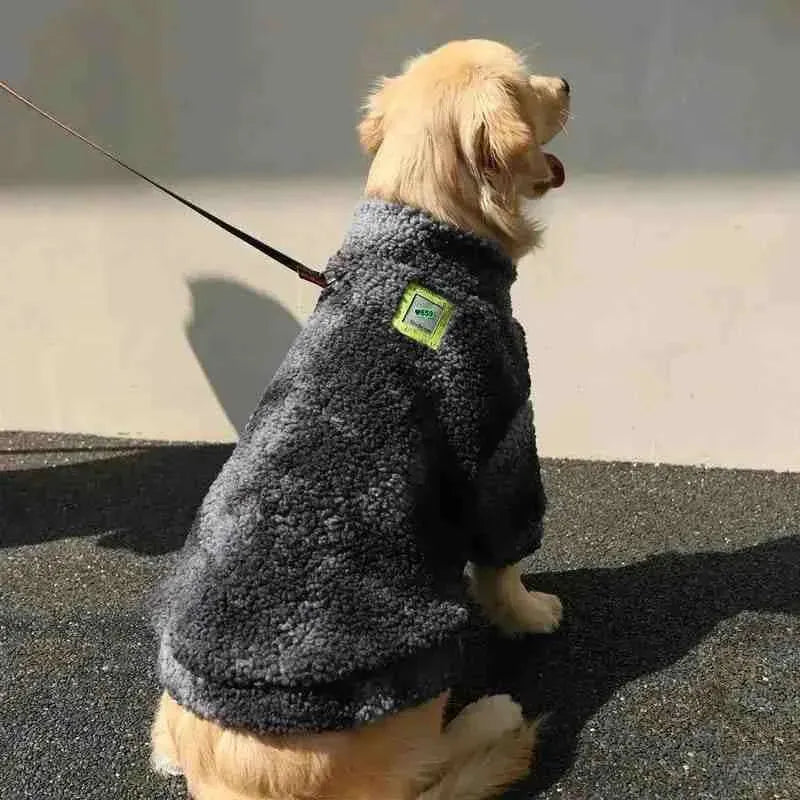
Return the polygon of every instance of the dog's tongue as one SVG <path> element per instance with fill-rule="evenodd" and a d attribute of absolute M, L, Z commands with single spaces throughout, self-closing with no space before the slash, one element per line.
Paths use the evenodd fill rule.
<path fill-rule="evenodd" d="M 565 169 L 562 162 L 554 155 L 550 153 L 546 153 L 544 154 L 553 177 L 550 188 L 557 188 L 563 185 L 565 181 Z"/>

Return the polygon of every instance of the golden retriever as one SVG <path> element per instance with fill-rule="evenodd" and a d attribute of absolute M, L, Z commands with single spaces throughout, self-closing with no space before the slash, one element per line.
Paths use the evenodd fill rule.
<path fill-rule="evenodd" d="M 563 165 L 540 148 L 563 128 L 569 111 L 569 85 L 561 78 L 529 75 L 521 57 L 508 47 L 488 40 L 455 41 L 409 62 L 401 75 L 383 80 L 369 98 L 359 129 L 361 144 L 373 158 L 365 190 L 368 196 L 420 208 L 439 220 L 495 241 L 515 261 L 536 245 L 538 227 L 525 213 L 525 202 L 564 182 Z M 152 729 L 153 763 L 158 770 L 185 775 L 189 792 L 197 800 L 256 800 L 300 798 L 307 800 L 409 800 L 413 798 L 478 800 L 492 796 L 527 774 L 535 738 L 535 724 L 524 720 L 519 706 L 506 695 L 485 697 L 469 706 L 443 729 L 446 693 L 422 705 L 350 731 L 304 735 L 266 737 L 226 728 L 193 715 L 164 693 Z M 560 624 L 561 604 L 555 596 L 525 590 L 518 568 L 473 570 L 472 592 L 492 621 L 509 633 L 550 632 Z"/>

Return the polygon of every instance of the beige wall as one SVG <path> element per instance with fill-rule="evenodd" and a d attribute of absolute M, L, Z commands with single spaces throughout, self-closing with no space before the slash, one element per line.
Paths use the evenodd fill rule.
<path fill-rule="evenodd" d="M 0 76 L 216 211 L 309 263 L 320 265 L 337 244 L 358 198 L 363 165 L 352 132 L 361 95 L 374 75 L 395 70 L 406 55 L 457 35 L 488 35 L 530 50 L 534 64 L 571 78 L 577 120 L 555 148 L 568 166 L 568 182 L 541 210 L 550 227 L 545 249 L 524 264 L 514 303 L 529 335 L 541 446 L 545 455 L 800 469 L 800 281 L 795 230 L 800 224 L 800 109 L 792 102 L 800 69 L 800 4 L 787 0 L 760 3 L 635 0 L 477 3 L 291 3 L 88 0 L 18 0 L 0 28 Z M 232 439 L 313 303 L 315 290 L 144 185 L 129 179 L 22 108 L 0 98 L 0 428 L 75 431 L 179 439 Z"/>

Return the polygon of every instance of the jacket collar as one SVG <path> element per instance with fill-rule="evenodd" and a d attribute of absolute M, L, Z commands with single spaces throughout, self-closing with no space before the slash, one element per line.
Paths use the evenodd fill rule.
<path fill-rule="evenodd" d="M 450 287 L 464 294 L 473 294 L 504 305 L 509 297 L 510 288 L 516 277 L 516 266 L 495 243 L 436 220 L 424 211 L 407 206 L 371 199 L 362 203 L 356 211 L 350 228 L 339 251 L 330 261 L 325 271 L 326 278 L 332 283 L 359 269 L 360 265 L 373 271 L 377 268 L 406 273 L 410 276 L 445 288 Z"/>

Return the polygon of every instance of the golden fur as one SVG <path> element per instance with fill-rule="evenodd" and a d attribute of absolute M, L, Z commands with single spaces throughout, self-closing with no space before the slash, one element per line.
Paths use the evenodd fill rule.
<path fill-rule="evenodd" d="M 568 111 L 568 90 L 561 79 L 528 75 L 520 56 L 501 44 L 485 41 L 454 42 L 411 61 L 401 76 L 385 79 L 370 97 L 359 130 L 361 142 L 373 159 L 366 187 L 367 195 L 422 208 L 438 219 L 496 241 L 515 260 L 536 244 L 537 227 L 525 214 L 524 201 L 541 195 L 556 180 L 542 146 L 563 127 Z M 184 709 L 165 693 L 161 699 L 151 731 L 154 768 L 185 776 L 191 796 L 200 800 L 483 800 L 528 774 L 536 726 L 524 720 L 519 706 L 506 696 L 487 696 L 467 707 L 443 730 L 442 721 L 447 695 L 357 729 L 335 733 L 271 737 L 223 728 Z M 518 567 L 473 570 L 472 591 L 490 618 L 507 633 L 550 632 L 561 622 L 561 604 L 555 596 L 525 590 Z"/>
<path fill-rule="evenodd" d="M 383 79 L 369 99 L 359 130 L 362 146 L 373 158 L 366 186 L 367 195 L 421 208 L 441 220 L 498 242 L 516 260 L 536 244 L 537 228 L 524 214 L 524 200 L 542 195 L 553 178 L 549 162 L 540 148 L 563 128 L 569 111 L 568 92 L 561 78 L 529 75 L 519 54 L 496 42 L 475 40 L 452 43 L 411 61 L 402 75 Z"/>
<path fill-rule="evenodd" d="M 260 800 L 264 798 L 346 800 L 443 800 L 453 798 L 476 800 L 488 797 L 527 774 L 535 739 L 535 724 L 524 722 L 519 706 L 507 696 L 486 697 L 466 708 L 442 733 L 442 717 L 447 695 L 353 731 L 301 736 L 268 737 L 224 729 L 185 710 L 165 693 L 162 697 L 152 730 L 153 766 L 166 772 L 183 772 L 191 796 L 198 800 Z"/>

